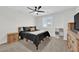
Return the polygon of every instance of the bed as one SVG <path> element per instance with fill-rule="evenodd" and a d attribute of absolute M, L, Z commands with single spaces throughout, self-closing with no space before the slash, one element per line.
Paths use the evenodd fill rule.
<path fill-rule="evenodd" d="M 36 26 L 35 28 L 34 26 L 35 30 L 31 30 L 33 31 L 29 30 L 29 28 L 27 26 L 25 31 L 24 26 L 22 31 L 19 31 L 20 40 L 21 39 L 27 38 L 26 39 L 27 41 L 30 40 L 35 44 L 37 51 L 38 49 L 38 45 L 42 42 L 40 41 L 47 37 L 50 37 L 50 35 L 48 31 L 41 30 L 41 31 L 36 29 Z M 21 28 L 22 28 L 22 27 L 21 26 Z M 30 26 L 30 28 L 31 28 L 31 27 Z M 28 29 L 28 30 L 27 31 L 27 29 Z"/>

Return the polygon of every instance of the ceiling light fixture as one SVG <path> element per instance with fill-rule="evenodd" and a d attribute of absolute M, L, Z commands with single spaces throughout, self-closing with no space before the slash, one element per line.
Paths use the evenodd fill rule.
<path fill-rule="evenodd" d="M 35 6 L 34 9 L 33 9 L 29 7 L 26 7 L 31 10 L 33 11 L 29 13 L 33 13 L 37 15 L 39 14 L 37 13 L 44 13 L 46 11 L 41 11 L 39 10 L 43 7 L 41 6 Z"/>

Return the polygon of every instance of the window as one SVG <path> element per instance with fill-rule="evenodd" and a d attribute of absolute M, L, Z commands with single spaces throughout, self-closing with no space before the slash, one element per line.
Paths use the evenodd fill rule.
<path fill-rule="evenodd" d="M 43 22 L 42 20 L 43 27 L 46 27 L 44 28 L 49 27 L 53 24 L 52 23 L 53 17 L 49 16 L 47 17 L 43 17 Z"/>

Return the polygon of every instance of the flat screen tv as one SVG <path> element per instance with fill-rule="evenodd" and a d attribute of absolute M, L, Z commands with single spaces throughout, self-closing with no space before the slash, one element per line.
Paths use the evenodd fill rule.
<path fill-rule="evenodd" d="M 79 13 L 77 13 L 74 17 L 74 29 L 79 31 Z"/>

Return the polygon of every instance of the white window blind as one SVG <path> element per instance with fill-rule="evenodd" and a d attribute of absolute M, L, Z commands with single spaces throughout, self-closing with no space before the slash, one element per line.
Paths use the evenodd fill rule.
<path fill-rule="evenodd" d="M 42 22 L 44 28 L 45 26 L 45 28 L 49 26 L 49 28 L 52 24 L 53 17 L 51 16 L 45 16 L 47 17 L 43 17 L 43 21 Z"/>

